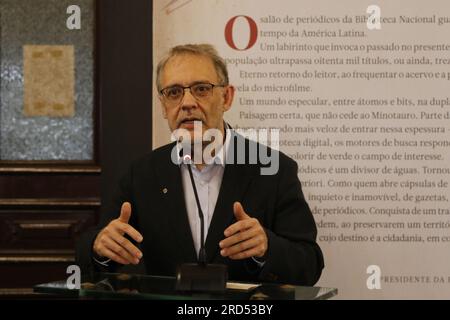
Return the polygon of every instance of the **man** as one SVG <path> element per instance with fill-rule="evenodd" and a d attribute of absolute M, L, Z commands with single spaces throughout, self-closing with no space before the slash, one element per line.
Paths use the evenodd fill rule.
<path fill-rule="evenodd" d="M 91 253 L 82 258 L 80 262 L 83 266 L 111 268 L 115 264 L 137 264 L 143 258 L 145 262 L 146 272 L 153 275 L 175 275 L 177 267 L 183 263 L 198 261 L 201 244 L 201 232 L 195 192 L 191 183 L 188 166 L 191 166 L 193 180 L 197 188 L 200 205 L 204 215 L 206 259 L 208 263 L 220 263 L 228 265 L 229 279 L 247 281 L 273 281 L 304 285 L 313 285 L 319 280 L 323 266 L 322 252 L 316 242 L 316 227 L 310 210 L 303 196 L 297 174 L 297 164 L 285 155 L 270 149 L 271 154 L 277 156 L 278 165 L 276 174 L 261 174 L 264 165 L 260 159 L 248 161 L 253 151 L 264 147 L 241 137 L 223 121 L 223 114 L 231 108 L 235 90 L 229 83 L 225 62 L 210 45 L 186 45 L 174 47 L 159 64 L 157 70 L 157 87 L 164 117 L 173 133 L 182 131 L 189 134 L 178 141 L 155 150 L 131 165 L 129 171 L 121 181 L 119 194 L 114 204 L 106 210 L 99 228 L 87 235 Z M 204 138 L 210 130 L 218 133 L 214 141 L 218 146 L 210 154 L 213 161 L 207 162 L 202 158 L 194 164 L 180 163 L 182 147 L 181 140 L 185 145 L 200 143 L 203 151 L 208 145 Z M 234 161 L 240 157 L 246 160 L 244 164 Z"/>

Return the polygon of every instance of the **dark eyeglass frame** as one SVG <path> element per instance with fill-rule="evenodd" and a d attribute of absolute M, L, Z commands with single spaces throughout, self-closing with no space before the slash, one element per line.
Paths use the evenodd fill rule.
<path fill-rule="evenodd" d="M 200 83 L 195 83 L 189 86 L 174 85 L 161 89 L 159 92 L 163 97 L 169 101 L 170 101 L 170 97 L 169 99 L 167 95 L 167 90 L 173 88 L 179 88 L 183 89 L 182 94 L 178 101 L 178 103 L 181 102 L 184 97 L 186 88 L 187 89 L 189 89 L 194 98 L 199 99 L 205 98 L 209 96 L 210 95 L 208 95 L 204 97 L 198 97 L 191 88 L 197 86 L 206 85 L 211 87 L 211 91 L 209 92 L 213 92 L 214 88 L 217 87 L 225 87 L 228 85 L 222 84 L 215 84 L 204 82 L 198 82 Z M 172 102 L 177 102 L 177 101 L 173 100 Z"/>

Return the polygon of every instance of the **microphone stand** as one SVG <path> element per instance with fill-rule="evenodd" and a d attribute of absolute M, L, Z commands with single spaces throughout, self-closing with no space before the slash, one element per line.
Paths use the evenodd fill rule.
<path fill-rule="evenodd" d="M 191 156 L 186 154 L 183 158 L 183 162 L 187 165 L 189 174 L 195 197 L 201 224 L 200 240 L 201 245 L 199 253 L 198 263 L 185 263 L 178 267 L 177 274 L 176 291 L 192 292 L 214 292 L 218 293 L 226 291 L 226 284 L 228 277 L 227 266 L 222 264 L 207 264 L 207 259 L 206 255 L 204 231 L 204 218 L 191 168 Z M 179 151 L 181 155 L 183 150 Z"/>
<path fill-rule="evenodd" d="M 204 214 L 203 214 L 198 195 L 195 183 L 193 176 L 192 169 L 190 164 L 187 165 L 190 177 L 191 183 L 193 187 L 195 197 L 198 209 L 199 216 L 201 224 L 201 226 L 200 241 L 201 245 L 199 253 L 199 263 L 204 266 L 206 266 L 206 256 L 204 232 Z"/>

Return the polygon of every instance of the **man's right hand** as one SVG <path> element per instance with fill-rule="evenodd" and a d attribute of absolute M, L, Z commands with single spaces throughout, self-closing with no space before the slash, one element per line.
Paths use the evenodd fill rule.
<path fill-rule="evenodd" d="M 131 204 L 128 202 L 124 202 L 121 208 L 120 217 L 117 219 L 111 221 L 106 227 L 101 230 L 94 241 L 93 250 L 98 256 L 109 258 L 114 261 L 125 265 L 132 264 L 138 264 L 140 259 L 142 258 L 142 252 L 126 238 L 125 239 L 124 234 L 128 235 L 138 243 L 142 242 L 143 238 L 141 234 L 128 223 L 131 215 Z"/>

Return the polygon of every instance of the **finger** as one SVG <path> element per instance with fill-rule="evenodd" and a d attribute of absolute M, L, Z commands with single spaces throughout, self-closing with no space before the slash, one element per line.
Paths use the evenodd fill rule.
<path fill-rule="evenodd" d="M 130 225 L 125 223 L 121 223 L 119 220 L 119 223 L 116 225 L 115 226 L 121 234 L 127 233 L 126 234 L 128 235 L 134 240 L 139 243 L 142 242 L 143 238 L 143 236 L 134 228 Z"/>
<path fill-rule="evenodd" d="M 139 259 L 135 256 L 134 256 L 123 247 L 116 242 L 111 238 L 107 237 L 105 237 L 103 241 L 104 247 L 105 247 L 113 252 L 125 260 L 129 262 L 127 263 L 137 264 L 139 263 Z"/>
<path fill-rule="evenodd" d="M 254 228 L 247 229 L 246 231 L 240 232 L 237 233 L 219 242 L 219 245 L 222 249 L 230 247 L 237 243 L 244 241 L 253 237 L 257 235 L 258 233 L 258 228 L 252 227 Z"/>
<path fill-rule="evenodd" d="M 251 218 L 247 215 L 243 208 L 242 204 L 240 202 L 236 202 L 233 204 L 233 208 L 234 214 L 235 216 L 238 221 Z"/>
<path fill-rule="evenodd" d="M 109 249 L 105 247 L 104 246 L 101 250 L 101 255 L 104 257 L 106 257 L 120 264 L 127 265 L 131 263 L 127 260 L 123 258 Z"/>
<path fill-rule="evenodd" d="M 229 256 L 230 259 L 235 260 L 240 260 L 250 258 L 258 255 L 259 249 L 257 248 L 253 248 L 246 251 L 241 252 L 231 256 Z"/>
<path fill-rule="evenodd" d="M 229 237 L 237 232 L 242 231 L 244 231 L 254 226 L 257 222 L 257 220 L 252 218 L 251 219 L 247 219 L 239 221 L 233 224 L 226 229 L 225 229 L 224 233 L 225 237 Z"/>
<path fill-rule="evenodd" d="M 234 246 L 227 248 L 221 250 L 221 255 L 225 257 L 235 255 L 239 253 L 244 252 L 250 249 L 258 246 L 262 243 L 261 238 L 257 237 L 253 237 L 253 238 L 247 240 L 236 244 Z"/>
<path fill-rule="evenodd" d="M 238 253 L 233 255 L 229 256 L 230 259 L 235 260 L 247 259 L 258 255 L 260 251 L 260 250 L 259 246 Z"/>
<path fill-rule="evenodd" d="M 129 202 L 125 202 L 122 204 L 119 220 L 124 223 L 128 223 L 131 216 L 131 205 Z"/>
<path fill-rule="evenodd" d="M 127 251 L 135 258 L 139 259 L 143 256 L 141 251 L 127 239 L 123 236 L 115 232 L 111 232 L 109 235 L 115 242 Z"/>

